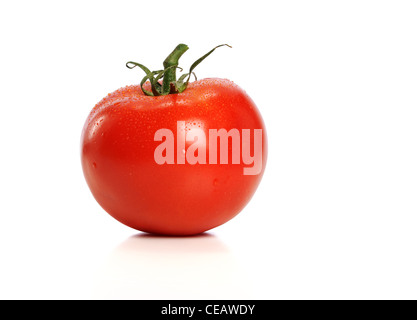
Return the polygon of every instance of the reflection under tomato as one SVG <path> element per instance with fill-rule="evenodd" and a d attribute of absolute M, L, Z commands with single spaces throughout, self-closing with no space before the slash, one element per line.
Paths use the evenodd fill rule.
<path fill-rule="evenodd" d="M 140 234 L 130 237 L 122 243 L 112 252 L 97 274 L 94 291 L 94 298 L 105 299 L 251 299 L 251 290 L 247 276 L 239 266 L 238 262 L 229 250 L 218 237 L 208 233 L 190 237 L 164 237 L 145 234 Z"/>

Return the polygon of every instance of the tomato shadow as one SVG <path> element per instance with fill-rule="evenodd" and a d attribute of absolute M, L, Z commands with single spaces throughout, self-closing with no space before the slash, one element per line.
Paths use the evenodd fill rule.
<path fill-rule="evenodd" d="M 168 238 L 172 239 L 181 238 L 188 239 L 197 238 L 212 237 L 216 237 L 211 232 L 207 231 L 205 232 L 193 235 L 181 236 L 157 234 L 153 233 L 140 232 L 137 234 L 130 237 L 139 238 Z"/>
<path fill-rule="evenodd" d="M 211 252 L 230 252 L 227 247 L 218 237 L 211 233 L 207 232 L 195 235 L 183 236 L 177 236 L 161 235 L 149 233 L 143 233 L 141 232 L 130 237 L 119 246 L 126 250 L 136 250 L 140 251 L 147 250 L 156 250 L 160 253 L 165 252 L 167 250 L 181 254 L 193 252 L 197 254 Z"/>
<path fill-rule="evenodd" d="M 93 298 L 100 299 L 251 299 L 251 293 L 244 280 L 247 276 L 230 250 L 216 235 L 207 232 L 198 235 L 183 237 L 162 236 L 144 233 L 140 233 L 129 237 L 114 249 L 109 255 L 107 260 L 98 270 L 93 293 Z"/>

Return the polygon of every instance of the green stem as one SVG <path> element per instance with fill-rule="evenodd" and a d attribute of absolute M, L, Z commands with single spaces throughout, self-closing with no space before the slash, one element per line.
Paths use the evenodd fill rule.
<path fill-rule="evenodd" d="M 180 58 L 188 49 L 188 46 L 184 44 L 179 44 L 165 60 L 163 64 L 164 68 L 165 69 L 166 69 L 173 66 L 177 66 Z M 176 68 L 174 67 L 167 70 L 164 75 L 162 86 L 162 92 L 167 93 L 171 93 L 172 88 L 170 84 L 171 83 L 175 83 L 176 81 Z"/>
<path fill-rule="evenodd" d="M 188 73 L 184 74 L 177 80 L 176 77 L 176 69 L 178 68 L 182 71 L 178 66 L 178 62 L 181 56 L 188 50 L 188 46 L 184 44 L 179 44 L 164 61 L 164 70 L 151 71 L 146 67 L 139 63 L 131 61 L 127 62 L 126 65 L 130 70 L 137 66 L 141 68 L 147 75 L 141 80 L 140 86 L 143 92 L 147 96 L 157 96 L 181 93 L 187 88 L 191 75 L 192 74 L 196 77 L 193 71 L 197 65 L 198 65 L 206 58 L 217 48 L 224 46 L 232 47 L 227 44 L 224 44 L 217 46 L 196 61 L 192 64 Z M 148 79 L 150 82 L 152 91 L 148 91 L 142 87 Z M 162 86 L 159 81 L 163 77 Z"/>

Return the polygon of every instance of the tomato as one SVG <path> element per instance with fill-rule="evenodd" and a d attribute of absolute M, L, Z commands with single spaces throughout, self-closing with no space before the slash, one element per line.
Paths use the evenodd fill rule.
<path fill-rule="evenodd" d="M 126 86 L 108 95 L 93 108 L 84 125 L 81 141 L 81 158 L 84 175 L 92 194 L 105 211 L 122 223 L 137 230 L 164 235 L 191 235 L 200 233 L 225 223 L 239 213 L 251 199 L 260 182 L 266 165 L 267 145 L 265 127 L 261 116 L 253 101 L 239 86 L 228 80 L 211 78 L 188 83 L 186 89 L 180 93 L 152 96 L 145 95 L 151 90 L 151 84 Z"/>

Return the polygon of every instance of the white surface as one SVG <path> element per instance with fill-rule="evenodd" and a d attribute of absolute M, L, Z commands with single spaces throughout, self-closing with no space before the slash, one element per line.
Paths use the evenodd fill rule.
<path fill-rule="evenodd" d="M 0 183 L 0 299 L 120 299 L 224 299 L 417 299 L 417 293 L 417 124 L 417 4 L 413 1 L 183 1 L 178 9 L 173 1 L 144 2 L 138 1 L 3 1 L 0 5 L 1 54 L 0 65 L 1 110 L 0 123 L 1 150 Z M 221 48 L 196 69 L 198 77 L 224 77 L 233 80 L 247 91 L 257 104 L 266 122 L 269 140 L 269 159 L 264 179 L 250 204 L 233 220 L 201 237 L 177 239 L 148 237 L 118 223 L 100 208 L 91 195 L 82 174 L 79 156 L 79 142 L 82 126 L 91 108 L 104 96 L 122 86 L 140 82 L 141 70 L 129 70 L 123 65 L 130 59 L 157 69 L 167 54 L 181 41 L 191 46 L 180 63 L 186 67 L 217 44 L 233 44 L 233 49 Z"/>

